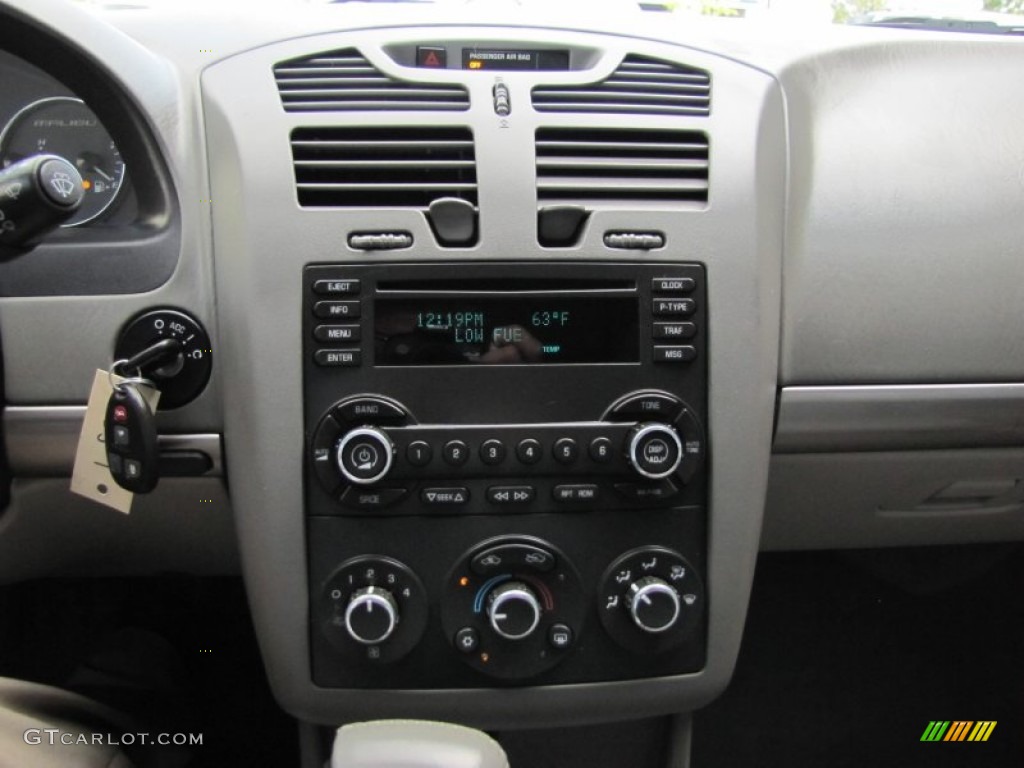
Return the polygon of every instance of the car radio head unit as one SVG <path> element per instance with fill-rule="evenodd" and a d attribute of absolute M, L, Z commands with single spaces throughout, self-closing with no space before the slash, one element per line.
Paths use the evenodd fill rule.
<path fill-rule="evenodd" d="M 705 267 L 687 263 L 527 263 L 310 264 L 303 271 L 303 359 L 306 432 L 306 509 L 313 680 L 324 687 L 387 688 L 486 687 L 495 679 L 562 684 L 699 671 L 705 659 L 707 309 Z"/>

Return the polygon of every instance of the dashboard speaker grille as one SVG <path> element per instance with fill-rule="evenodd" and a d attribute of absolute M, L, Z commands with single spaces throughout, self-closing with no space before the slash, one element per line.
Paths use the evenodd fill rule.
<path fill-rule="evenodd" d="M 437 198 L 456 197 L 477 205 L 477 185 L 473 137 L 469 128 L 457 127 L 358 127 L 296 128 L 290 137 L 299 204 L 305 207 L 405 207 L 426 208 Z"/>
<path fill-rule="evenodd" d="M 591 207 L 634 206 L 639 203 L 685 206 L 707 203 L 709 191 L 709 143 L 705 133 L 693 131 L 566 128 L 540 128 L 536 135 L 536 151 L 538 202 L 585 205 Z"/>
<path fill-rule="evenodd" d="M 623 114 L 709 116 L 711 108 L 711 91 L 710 76 L 707 71 L 658 59 L 629 54 L 609 78 L 597 83 L 578 86 L 570 85 L 536 86 L 532 92 L 533 107 L 540 112 L 609 113 Z"/>
<path fill-rule="evenodd" d="M 408 82 L 394 79 L 381 72 L 353 47 L 333 52 L 282 62 L 274 66 L 274 75 L 285 112 L 392 111 L 463 111 L 469 108 L 468 90 L 458 85 Z"/>

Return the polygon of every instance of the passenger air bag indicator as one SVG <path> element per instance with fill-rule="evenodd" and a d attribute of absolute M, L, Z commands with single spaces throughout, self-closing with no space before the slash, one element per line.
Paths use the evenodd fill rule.
<path fill-rule="evenodd" d="M 462 59 L 463 69 L 474 70 L 523 70 L 546 71 L 564 71 L 569 69 L 569 52 L 565 50 L 484 49 L 473 49 L 465 48 Z"/>

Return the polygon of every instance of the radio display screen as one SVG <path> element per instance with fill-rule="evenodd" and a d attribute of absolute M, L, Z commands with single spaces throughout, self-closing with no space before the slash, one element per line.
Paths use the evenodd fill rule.
<path fill-rule="evenodd" d="M 633 297 L 615 297 L 559 296 L 547 297 L 377 298 L 374 302 L 375 364 L 379 366 L 401 366 L 605 363 L 638 363 L 638 303 Z"/>

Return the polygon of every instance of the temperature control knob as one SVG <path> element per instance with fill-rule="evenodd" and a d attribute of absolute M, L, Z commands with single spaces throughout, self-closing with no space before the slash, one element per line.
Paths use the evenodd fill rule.
<path fill-rule="evenodd" d="M 646 478 L 658 480 L 668 477 L 678 469 L 683 457 L 683 446 L 677 431 L 668 425 L 659 423 L 641 423 L 634 428 L 628 439 L 627 458 L 637 473 Z"/>
<path fill-rule="evenodd" d="M 539 624 L 542 608 L 535 594 L 526 584 L 516 581 L 509 581 L 495 588 L 488 597 L 487 615 L 491 626 L 496 633 L 509 640 L 521 640 L 532 634 Z"/>
<path fill-rule="evenodd" d="M 398 607 L 394 598 L 388 591 L 378 587 L 370 586 L 359 590 L 354 593 L 345 611 L 344 618 L 346 628 L 352 639 L 365 645 L 375 645 L 388 639 L 393 633 L 398 623 L 399 617 Z"/>
<path fill-rule="evenodd" d="M 390 438 L 382 431 L 375 427 L 361 427 L 350 431 L 338 442 L 335 459 L 340 472 L 350 482 L 359 485 L 370 485 L 384 478 L 390 470 L 393 462 L 394 447 Z"/>
<path fill-rule="evenodd" d="M 672 628 L 679 618 L 681 609 L 679 595 L 667 582 L 655 577 L 645 577 L 631 585 L 627 596 L 629 613 L 636 626 L 645 632 L 653 634 L 664 632 Z"/>

